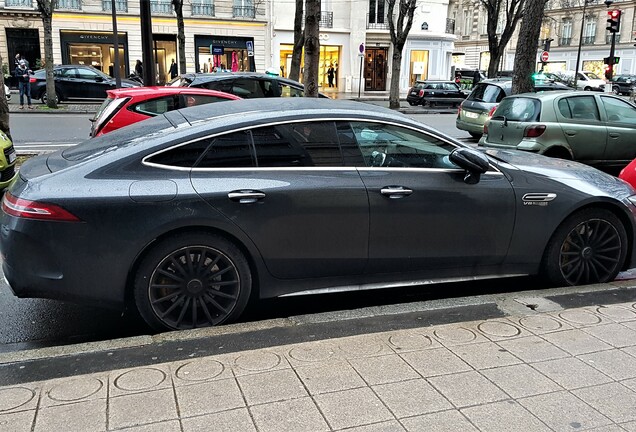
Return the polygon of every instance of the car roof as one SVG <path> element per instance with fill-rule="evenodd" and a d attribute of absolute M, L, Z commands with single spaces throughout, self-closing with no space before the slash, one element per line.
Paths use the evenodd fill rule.
<path fill-rule="evenodd" d="M 182 78 L 186 78 L 191 80 L 194 82 L 201 82 L 218 81 L 239 78 L 266 79 L 277 80 L 292 85 L 303 87 L 303 84 L 293 80 L 279 76 L 256 72 L 219 72 L 215 73 L 186 73 L 181 75 Z"/>
<path fill-rule="evenodd" d="M 110 98 L 132 97 L 151 96 L 155 96 L 157 97 L 178 94 L 192 94 L 214 96 L 235 100 L 239 100 L 243 98 L 227 93 L 214 90 L 190 87 L 178 87 L 156 86 L 152 86 L 150 87 L 144 87 L 122 88 L 111 90 L 107 90 L 107 93 Z"/>
<path fill-rule="evenodd" d="M 450 80 L 416 80 L 416 83 L 451 83 L 455 84 L 455 82 Z"/>
<path fill-rule="evenodd" d="M 545 102 L 550 101 L 565 95 L 569 97 L 576 96 L 593 96 L 598 93 L 593 93 L 589 91 L 575 91 L 568 90 L 564 91 L 555 91 L 532 93 L 527 93 L 512 95 L 507 97 L 514 98 L 519 97 L 540 99 L 540 100 Z M 600 93 L 605 96 L 614 97 L 610 94 Z"/>

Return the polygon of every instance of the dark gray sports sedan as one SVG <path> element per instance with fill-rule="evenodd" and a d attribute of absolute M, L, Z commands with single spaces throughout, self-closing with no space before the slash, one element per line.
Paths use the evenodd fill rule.
<path fill-rule="evenodd" d="M 513 151 L 479 152 L 393 111 L 355 102 L 299 98 L 223 102 L 172 112 L 105 135 L 66 150 L 28 160 L 3 199 L 0 238 L 4 273 L 16 296 L 49 298 L 121 307 L 129 300 L 155 329 L 181 329 L 217 325 L 238 318 L 251 296 L 260 298 L 539 273 L 558 286 L 609 281 L 633 263 L 635 191 L 625 183 L 585 165 Z"/>

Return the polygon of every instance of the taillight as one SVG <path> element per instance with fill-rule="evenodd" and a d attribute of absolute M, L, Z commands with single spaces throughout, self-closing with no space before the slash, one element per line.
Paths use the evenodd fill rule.
<path fill-rule="evenodd" d="M 490 109 L 488 113 L 488 117 L 492 117 L 498 106 L 496 105 Z"/>
<path fill-rule="evenodd" d="M 546 129 L 546 125 L 531 125 L 527 127 L 526 127 L 524 131 L 524 137 L 531 138 L 535 138 L 540 136 L 544 133 Z"/>
<path fill-rule="evenodd" d="M 484 122 L 483 130 L 483 134 L 486 135 L 488 134 L 488 122 L 487 120 L 485 124 Z"/>
<path fill-rule="evenodd" d="M 36 82 L 36 78 L 32 77 L 30 77 L 29 80 L 30 83 L 34 83 Z"/>
<path fill-rule="evenodd" d="M 52 204 L 27 200 L 15 197 L 6 191 L 2 200 L 2 209 L 6 214 L 17 217 L 40 220 L 72 222 L 78 222 L 81 220 L 66 210 L 56 205 Z"/>
<path fill-rule="evenodd" d="M 424 91 L 422 90 L 420 90 L 418 95 L 421 97 L 424 96 Z"/>

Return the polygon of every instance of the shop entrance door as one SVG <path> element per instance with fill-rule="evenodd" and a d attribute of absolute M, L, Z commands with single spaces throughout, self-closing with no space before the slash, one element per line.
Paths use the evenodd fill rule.
<path fill-rule="evenodd" d="M 387 72 L 386 68 L 387 50 L 386 48 L 367 48 L 365 55 L 365 65 L 364 69 L 365 87 L 365 91 L 386 91 L 386 80 Z"/>
<path fill-rule="evenodd" d="M 22 57 L 28 60 L 30 68 L 33 70 L 37 69 L 36 62 L 42 58 L 41 56 L 39 34 L 37 29 L 7 28 L 6 31 L 7 45 L 9 57 L 6 62 L 9 66 L 12 78 L 7 80 L 7 84 L 13 87 L 17 87 L 17 82 L 14 82 L 13 72 L 15 68 L 14 63 L 15 55 L 19 53 Z"/>

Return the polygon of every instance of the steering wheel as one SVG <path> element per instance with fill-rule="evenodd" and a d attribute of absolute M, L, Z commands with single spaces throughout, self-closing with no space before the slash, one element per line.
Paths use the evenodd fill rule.
<path fill-rule="evenodd" d="M 387 155 L 385 153 L 377 151 L 373 151 L 371 154 L 371 166 L 374 167 L 383 167 L 386 160 Z"/>

